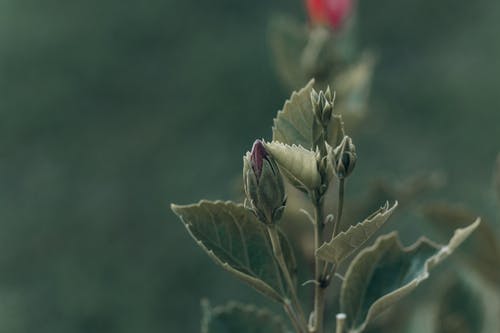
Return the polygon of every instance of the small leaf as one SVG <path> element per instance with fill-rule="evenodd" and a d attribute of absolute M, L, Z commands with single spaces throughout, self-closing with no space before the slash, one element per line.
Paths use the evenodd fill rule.
<path fill-rule="evenodd" d="M 312 104 L 310 96 L 314 83 L 312 79 L 306 86 L 297 92 L 293 92 L 291 98 L 285 102 L 283 110 L 279 111 L 274 121 L 273 132 L 273 141 L 277 141 L 289 145 L 296 145 L 304 147 L 306 149 L 314 149 L 313 144 L 319 140 L 320 131 L 313 131 L 315 120 L 312 108 Z M 331 122 L 329 126 L 328 142 L 331 146 L 335 147 L 343 137 L 343 123 L 340 114 L 334 114 L 331 118 Z"/>
<path fill-rule="evenodd" d="M 201 333 L 258 333 L 262 332 L 275 333 L 288 333 L 286 327 L 281 318 L 275 315 L 266 309 L 258 308 L 252 305 L 246 305 L 234 302 L 231 302 L 224 306 L 219 306 L 211 308 L 207 301 L 202 303 L 203 316 Z"/>
<path fill-rule="evenodd" d="M 451 254 L 479 225 L 479 218 L 474 223 L 463 229 L 457 229 L 449 242 L 446 246 L 439 246 L 426 239 L 422 238 L 410 247 L 403 247 L 399 241 L 397 233 L 393 233 L 379 237 L 374 245 L 365 249 L 354 259 L 346 273 L 342 286 L 340 299 L 341 311 L 347 314 L 347 326 L 350 333 L 362 332 L 368 323 L 379 314 L 415 289 L 420 283 L 428 278 L 431 269 Z"/>
<path fill-rule="evenodd" d="M 171 205 L 172 209 L 180 218 L 185 225 L 188 231 L 202 249 L 218 264 L 265 295 L 276 301 L 281 302 L 288 292 L 283 282 L 281 272 L 272 252 L 272 247 L 265 225 L 257 220 L 253 214 L 242 205 L 229 202 L 216 201 L 212 202 L 203 200 L 196 204 L 183 206 Z M 285 259 L 292 274 L 297 270 L 292 250 L 285 238 L 282 234 L 282 246 L 284 250 Z"/>
<path fill-rule="evenodd" d="M 317 160 L 317 154 L 300 146 L 283 144 L 278 142 L 273 142 L 269 143 L 266 143 L 266 149 L 278 164 L 282 172 L 294 186 L 302 190 L 315 190 L 320 184 L 320 175 L 318 171 Z"/>
<path fill-rule="evenodd" d="M 478 294 L 476 294 L 466 282 L 461 279 L 455 278 L 447 287 L 441 300 L 436 318 L 436 332 L 443 333 L 474 333 L 482 331 L 484 317 L 483 313 L 484 311 L 482 302 Z"/>
<path fill-rule="evenodd" d="M 329 242 L 324 244 L 316 251 L 316 255 L 321 259 L 335 264 L 337 266 L 346 258 L 363 245 L 386 221 L 391 215 L 397 206 L 397 201 L 390 209 L 388 202 L 383 207 L 362 222 L 350 227 L 348 230 L 340 233 Z"/>

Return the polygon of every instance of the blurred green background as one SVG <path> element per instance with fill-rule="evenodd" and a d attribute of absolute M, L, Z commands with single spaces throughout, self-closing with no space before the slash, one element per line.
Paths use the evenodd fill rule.
<path fill-rule="evenodd" d="M 216 304 L 235 298 L 245 301 L 260 301 L 260 296 L 217 268 L 192 241 L 182 225 L 169 210 L 169 202 L 188 203 L 204 198 L 227 199 L 234 197 L 243 154 L 257 137 L 270 138 L 272 119 L 290 93 L 279 82 L 274 70 L 266 34 L 271 15 L 284 12 L 306 21 L 302 1 L 211 1 L 109 0 L 105 1 L 1 0 L 0 5 L 0 332 L 27 332 L 197 332 L 200 318 L 199 299 L 206 296 Z M 455 202 L 463 202 L 481 215 L 492 216 L 495 206 L 491 185 L 492 164 L 500 147 L 500 98 L 500 2 L 493 0 L 462 1 L 450 0 L 359 0 L 360 45 L 375 51 L 379 58 L 373 85 L 370 114 L 354 137 L 361 157 L 348 196 L 355 197 L 372 180 L 379 177 L 399 179 L 423 171 L 442 170 L 448 175 L 447 187 L 437 196 Z"/>

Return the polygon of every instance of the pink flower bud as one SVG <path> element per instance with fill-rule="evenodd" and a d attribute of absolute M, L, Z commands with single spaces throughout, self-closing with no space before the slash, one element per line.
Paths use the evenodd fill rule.
<path fill-rule="evenodd" d="M 251 166 L 257 178 L 257 180 L 259 180 L 262 172 L 263 162 L 264 159 L 267 158 L 268 154 L 261 140 L 256 140 L 253 145 L 251 152 L 250 158 Z"/>
<path fill-rule="evenodd" d="M 256 140 L 253 145 L 251 152 L 247 152 L 243 158 L 243 181 L 246 198 L 246 206 L 251 209 L 260 221 L 269 224 L 276 223 L 282 216 L 286 202 L 286 195 L 283 180 L 277 164 L 272 157 L 266 150 L 264 142 L 260 140 Z"/>
<path fill-rule="evenodd" d="M 354 0 L 307 0 L 306 4 L 309 16 L 311 21 L 315 24 L 325 24 L 336 30 L 340 28 L 346 19 L 350 14 L 352 10 Z"/>

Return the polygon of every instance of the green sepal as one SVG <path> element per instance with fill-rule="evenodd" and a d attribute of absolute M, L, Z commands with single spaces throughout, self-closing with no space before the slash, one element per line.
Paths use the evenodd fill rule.
<path fill-rule="evenodd" d="M 261 222 L 268 224 L 273 224 L 279 221 L 283 213 L 286 202 L 286 196 L 283 179 L 278 166 L 272 157 L 268 156 L 262 160 L 262 169 L 259 176 L 252 170 L 250 158 L 251 154 L 249 151 L 243 158 L 244 164 L 243 171 L 244 189 L 249 206 Z"/>

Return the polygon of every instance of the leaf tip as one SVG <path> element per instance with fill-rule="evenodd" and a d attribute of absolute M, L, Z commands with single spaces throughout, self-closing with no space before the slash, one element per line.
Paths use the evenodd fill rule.
<path fill-rule="evenodd" d="M 176 215 L 180 216 L 180 212 L 181 206 L 173 203 L 170 204 L 170 208 Z"/>

